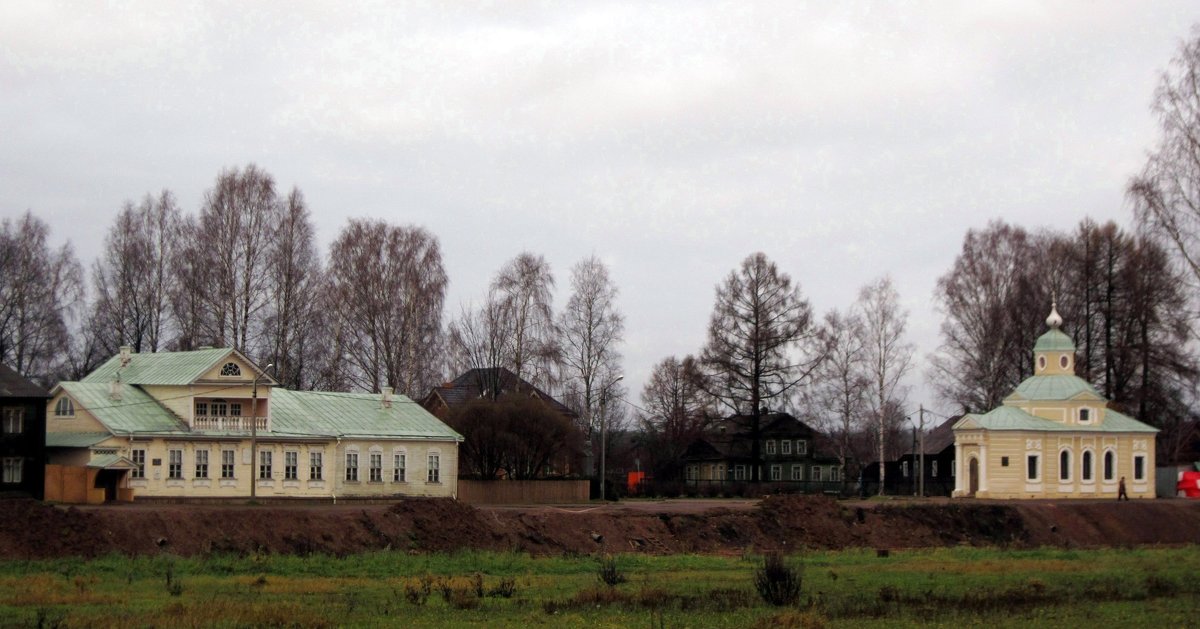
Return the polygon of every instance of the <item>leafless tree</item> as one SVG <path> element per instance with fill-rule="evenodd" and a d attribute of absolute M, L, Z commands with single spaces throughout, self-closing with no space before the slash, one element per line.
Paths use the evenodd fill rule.
<path fill-rule="evenodd" d="M 761 416 L 764 405 L 773 400 L 783 399 L 810 376 L 822 357 L 811 322 L 811 308 L 787 274 L 783 273 L 761 252 L 745 258 L 739 270 L 732 272 L 716 290 L 714 309 L 710 320 L 707 343 L 701 355 L 709 391 L 736 415 L 745 418 L 752 441 L 752 457 L 751 481 L 761 479 Z"/>
<path fill-rule="evenodd" d="M 578 408 L 573 409 L 585 420 L 585 434 L 590 440 L 599 416 L 602 379 L 606 377 L 611 381 L 620 371 L 621 356 L 617 346 L 623 341 L 624 317 L 616 308 L 617 289 L 610 277 L 607 268 L 595 255 L 582 260 L 573 267 L 571 274 L 572 293 L 563 312 L 559 316 L 559 344 L 565 369 L 565 380 L 579 392 Z"/>
<path fill-rule="evenodd" d="M 319 333 L 322 325 L 319 295 L 322 281 L 320 264 L 314 241 L 314 231 L 307 206 L 300 191 L 294 188 L 284 202 L 281 218 L 267 258 L 269 297 L 264 324 L 264 343 L 257 353 L 265 361 L 275 364 L 275 378 L 284 386 L 295 389 L 310 388 L 315 382 L 320 361 L 328 352 Z"/>
<path fill-rule="evenodd" d="M 885 276 L 862 288 L 855 308 L 861 320 L 862 344 L 866 381 L 866 403 L 876 421 L 880 486 L 879 493 L 883 496 L 884 490 L 887 435 L 889 430 L 888 421 L 897 415 L 888 411 L 889 404 L 902 406 L 906 394 L 903 380 L 911 368 L 914 346 L 904 340 L 908 313 L 901 308 L 898 295 L 889 276 Z"/>
<path fill-rule="evenodd" d="M 1193 290 L 1200 286 L 1200 26 L 1196 26 L 1191 38 L 1183 43 L 1168 69 L 1162 76 L 1154 95 L 1153 110 L 1158 116 L 1162 133 L 1158 145 L 1150 155 L 1141 173 L 1131 180 L 1128 191 L 1135 207 L 1135 216 L 1145 230 L 1169 244 L 1191 281 Z M 1196 305 L 1197 295 L 1193 292 L 1192 305 Z"/>
<path fill-rule="evenodd" d="M 128 202 L 118 215 L 105 240 L 105 251 L 93 267 L 95 297 L 92 333 L 101 352 L 111 357 L 123 345 L 131 345 L 136 352 L 154 352 L 165 347 L 169 329 L 170 301 L 168 295 L 171 261 L 177 254 L 182 217 L 172 194 L 165 190 L 156 197 L 147 195 L 138 206 Z"/>
<path fill-rule="evenodd" d="M 567 462 L 576 459 L 580 446 L 580 434 L 570 420 L 540 401 L 518 393 L 511 393 L 492 400 L 474 400 L 457 409 L 448 417 L 448 421 L 464 438 L 460 468 L 463 473 L 485 479 L 494 479 L 502 475 L 519 480 L 541 478 L 553 473 L 563 473 Z"/>
<path fill-rule="evenodd" d="M 181 220 L 179 245 L 170 260 L 170 271 L 172 282 L 168 289 L 172 315 L 177 327 L 172 349 L 179 351 L 193 350 L 203 346 L 217 344 L 211 322 L 211 306 L 209 302 L 212 298 L 207 291 L 213 282 L 212 276 L 215 270 L 209 263 L 209 253 L 203 231 L 198 220 L 192 216 L 186 216 Z"/>
<path fill-rule="evenodd" d="M 447 344 L 450 356 L 449 366 L 455 375 L 474 369 L 488 381 L 479 383 L 480 389 L 489 393 L 494 401 L 501 393 L 501 368 L 506 367 L 512 330 L 505 320 L 505 309 L 494 294 L 490 294 L 478 309 L 462 305 L 460 316 L 448 325 Z"/>
<path fill-rule="evenodd" d="M 199 236 L 201 240 L 194 248 L 209 267 L 204 297 L 210 309 L 208 322 L 211 333 L 218 345 L 231 347 L 252 355 L 251 341 L 258 332 L 253 326 L 261 323 L 270 296 L 270 270 L 269 259 L 282 213 L 273 178 L 252 164 L 242 169 L 235 168 L 221 172 L 213 187 L 206 192 L 199 220 Z"/>
<path fill-rule="evenodd" d="M 702 369 L 694 357 L 687 356 L 681 360 L 673 356 L 661 360 L 654 368 L 640 396 L 645 413 L 640 417 L 642 428 L 647 437 L 647 449 L 653 456 L 650 466 L 656 477 L 663 480 L 679 478 L 681 470 L 680 459 L 691 442 L 700 437 L 715 418 L 712 399 L 704 389 Z"/>
<path fill-rule="evenodd" d="M 411 397 L 419 396 L 439 382 L 434 356 L 440 346 L 442 308 L 448 280 L 442 262 L 438 239 L 423 228 L 411 226 L 392 226 L 382 221 L 351 220 L 331 247 L 328 277 L 344 365 L 350 368 L 352 381 L 359 388 L 377 391 L 383 386 L 391 386 Z"/>
<path fill-rule="evenodd" d="M 551 302 L 555 282 L 549 264 L 542 256 L 524 251 L 504 266 L 493 280 L 491 290 L 496 300 L 503 308 L 506 323 L 509 327 L 509 363 L 517 377 L 552 392 L 554 381 L 554 367 L 559 357 L 555 337 Z"/>
<path fill-rule="evenodd" d="M 945 401 L 958 405 L 966 412 L 984 412 L 998 406 L 1019 382 L 1033 372 L 1029 351 L 1038 336 L 1044 331 L 1044 320 L 1052 298 L 1045 278 L 1047 265 L 1043 258 L 1050 245 L 1045 236 L 1032 236 L 1022 228 L 995 221 L 983 230 L 968 230 L 962 248 L 950 271 L 938 280 L 935 298 L 945 317 L 941 326 L 942 346 L 930 359 L 929 379 Z"/>
<path fill-rule="evenodd" d="M 58 380 L 67 369 L 66 360 L 71 342 L 68 325 L 72 312 L 80 309 L 83 298 L 82 268 L 68 243 L 53 251 L 47 242 L 49 230 L 46 224 L 28 212 L 16 220 L 5 219 L 0 225 L 0 361 L 47 386 Z"/>
<path fill-rule="evenodd" d="M 820 331 L 827 355 L 814 376 L 814 409 L 819 409 L 815 417 L 832 439 L 841 466 L 848 476 L 847 461 L 852 458 L 862 461 L 867 452 L 856 452 L 854 434 L 866 428 L 864 420 L 870 417 L 867 412 L 867 393 L 870 387 L 870 379 L 866 372 L 865 332 L 862 321 L 854 311 L 842 313 L 835 310 L 827 313 Z"/>

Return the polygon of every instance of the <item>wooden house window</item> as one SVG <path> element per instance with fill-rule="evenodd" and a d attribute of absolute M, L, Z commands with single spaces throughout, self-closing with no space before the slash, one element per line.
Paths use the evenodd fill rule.
<path fill-rule="evenodd" d="M 792 440 L 782 440 L 780 446 L 781 444 L 781 453 L 784 455 L 790 455 L 792 452 Z"/>
<path fill-rule="evenodd" d="M 56 417 L 73 417 L 75 413 L 74 405 L 71 399 L 63 395 L 56 404 L 55 412 Z"/>
<path fill-rule="evenodd" d="M 3 408 L 3 422 L 2 431 L 6 434 L 19 434 L 23 433 L 24 408 Z"/>

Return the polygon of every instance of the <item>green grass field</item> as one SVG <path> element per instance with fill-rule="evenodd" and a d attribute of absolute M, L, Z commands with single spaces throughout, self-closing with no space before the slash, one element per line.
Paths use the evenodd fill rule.
<path fill-rule="evenodd" d="M 788 560 L 804 572 L 800 601 L 789 607 L 773 607 L 761 601 L 753 581 L 761 557 L 665 556 L 628 555 L 612 558 L 627 581 L 613 587 L 600 582 L 597 557 L 536 558 L 514 553 L 462 553 L 450 555 L 412 555 L 384 552 L 338 558 L 279 556 L 192 558 L 107 558 L 0 562 L 0 625 L 20 627 L 263 627 L 325 627 L 400 625 L 415 627 L 710 627 L 1079 626 L 1083 624 L 1185 626 L 1196 623 L 1200 597 L 1200 548 L 1008 551 L 966 548 L 892 552 L 888 558 L 866 551 L 808 553 Z"/>

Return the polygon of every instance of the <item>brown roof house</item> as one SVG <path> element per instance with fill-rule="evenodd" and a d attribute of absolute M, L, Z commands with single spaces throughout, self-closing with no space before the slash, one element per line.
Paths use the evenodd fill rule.
<path fill-rule="evenodd" d="M 39 499 L 43 498 L 44 486 L 46 401 L 49 396 L 48 392 L 7 366 L 0 364 L 0 463 L 2 467 L 0 479 L 0 495 L 30 496 Z"/>
<path fill-rule="evenodd" d="M 536 400 L 566 421 L 554 421 L 553 438 L 541 439 L 542 435 L 521 434 L 519 423 L 512 426 L 516 433 L 500 426 L 495 430 L 475 430 L 470 426 L 459 424 L 457 429 L 464 434 L 463 455 L 460 459 L 460 474 L 484 479 L 561 477 L 576 475 L 582 467 L 580 449 L 582 437 L 579 431 L 578 414 L 546 392 L 503 367 L 470 369 L 451 381 L 433 388 L 420 402 L 427 411 L 453 426 L 459 418 L 454 416 L 474 402 L 487 401 L 498 403 L 523 398 Z M 522 459 L 522 463 L 512 464 L 513 458 Z M 490 442 L 477 443 L 486 437 Z M 499 452 L 507 447 L 509 452 Z"/>
<path fill-rule="evenodd" d="M 775 484 L 782 490 L 806 492 L 839 492 L 842 486 L 841 469 L 837 458 L 818 452 L 817 444 L 825 438 L 818 432 L 788 413 L 776 412 L 761 416 L 760 449 L 762 464 L 759 476 L 764 482 Z M 752 477 L 752 438 L 746 427 L 747 421 L 738 415 L 721 421 L 707 435 L 692 442 L 683 456 L 686 483 L 690 485 L 720 485 L 750 481 Z"/>

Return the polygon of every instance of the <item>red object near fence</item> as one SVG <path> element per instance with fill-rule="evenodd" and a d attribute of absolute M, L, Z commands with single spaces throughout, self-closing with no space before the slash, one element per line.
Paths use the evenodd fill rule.
<path fill-rule="evenodd" d="M 645 479 L 647 473 L 640 471 L 630 471 L 627 476 L 627 487 L 630 494 L 634 494 L 638 493 L 641 484 Z"/>
<path fill-rule="evenodd" d="M 1181 477 L 1177 484 L 1177 491 L 1183 492 L 1186 497 L 1191 498 L 1200 498 L 1200 472 L 1190 471 L 1181 472 Z"/>

